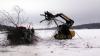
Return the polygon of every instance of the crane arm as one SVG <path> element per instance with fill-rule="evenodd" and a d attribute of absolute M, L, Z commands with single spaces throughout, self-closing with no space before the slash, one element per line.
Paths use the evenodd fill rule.
<path fill-rule="evenodd" d="M 65 20 L 67 25 L 72 26 L 74 22 L 74 21 L 62 13 L 58 13 L 60 14 L 56 14 L 55 17 L 60 17 Z"/>
<path fill-rule="evenodd" d="M 66 21 L 67 20 L 71 19 L 62 13 L 60 13 L 55 15 L 57 18 L 59 16 Z"/>

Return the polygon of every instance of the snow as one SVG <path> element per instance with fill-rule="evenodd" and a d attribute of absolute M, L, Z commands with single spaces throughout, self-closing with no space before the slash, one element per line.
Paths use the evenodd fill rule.
<path fill-rule="evenodd" d="M 100 29 L 82 29 L 78 30 L 75 30 L 76 34 L 74 38 L 70 40 L 55 40 L 52 36 L 54 35 L 55 31 L 51 30 L 50 32 L 49 30 L 43 31 L 36 31 L 36 32 L 35 34 L 44 40 L 39 41 L 37 44 L 38 45 L 28 45 L 12 46 L 2 46 L 6 43 L 8 42 L 6 40 L 5 42 L 6 36 L 6 34 L 0 34 L 0 56 L 100 56 L 99 51 L 100 53 L 100 36 L 99 32 L 100 34 Z"/>

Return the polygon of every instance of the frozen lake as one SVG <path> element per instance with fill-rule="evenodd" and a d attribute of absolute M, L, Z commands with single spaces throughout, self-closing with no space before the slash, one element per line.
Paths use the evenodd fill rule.
<path fill-rule="evenodd" d="M 23 45 L 17 46 L 0 46 L 0 56 L 100 56 L 99 51 L 100 53 L 100 36 L 99 32 L 100 34 L 100 29 L 84 29 L 80 30 L 76 30 L 75 29 L 76 33 L 75 37 L 71 40 L 56 40 L 51 36 L 56 32 L 54 31 L 47 31 L 49 30 L 45 31 L 36 31 L 36 33 L 34 33 L 45 40 L 43 40 L 37 43 L 37 45 L 31 45 L 27 46 Z M 6 34 L 0 34 L 0 44 L 3 45 L 3 44 L 8 42 L 5 40 L 6 38 Z"/>

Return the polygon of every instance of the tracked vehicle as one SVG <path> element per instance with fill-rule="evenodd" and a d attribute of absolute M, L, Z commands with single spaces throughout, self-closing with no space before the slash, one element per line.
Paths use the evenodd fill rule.
<path fill-rule="evenodd" d="M 74 22 L 73 20 L 66 16 L 62 13 L 57 13 L 59 14 L 54 15 L 51 13 L 47 11 L 43 14 L 40 14 L 45 17 L 45 19 L 41 21 L 40 22 L 40 23 L 44 21 L 49 21 L 48 25 L 49 24 L 53 21 L 54 21 L 57 26 L 56 30 L 57 28 L 57 32 L 54 36 L 55 39 L 60 39 L 58 40 L 67 39 L 71 39 L 75 36 L 75 32 L 72 27 L 72 26 Z M 59 21 L 61 20 L 56 19 L 56 17 L 61 17 L 64 21 L 65 19 L 65 22 Z M 61 25 L 60 25 L 56 22 L 58 21 L 62 23 Z"/>

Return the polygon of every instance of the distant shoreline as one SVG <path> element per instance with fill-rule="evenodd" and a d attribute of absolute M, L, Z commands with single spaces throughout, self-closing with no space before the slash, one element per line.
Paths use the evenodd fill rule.
<path fill-rule="evenodd" d="M 100 23 L 92 23 L 88 24 L 85 24 L 73 26 L 74 29 L 100 29 Z M 4 30 L 14 29 L 15 27 L 8 26 L 4 25 L 0 25 L 0 31 L 6 31 Z M 46 28 L 34 29 L 37 30 L 54 30 L 58 27 L 54 27 L 50 28 Z"/>
<path fill-rule="evenodd" d="M 100 29 L 100 23 L 92 23 L 88 24 L 85 24 L 73 26 L 74 29 Z"/>

